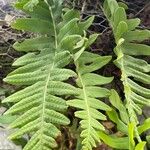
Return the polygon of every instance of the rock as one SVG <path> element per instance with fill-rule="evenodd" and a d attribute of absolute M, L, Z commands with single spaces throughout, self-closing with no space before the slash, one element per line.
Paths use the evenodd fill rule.
<path fill-rule="evenodd" d="M 6 110 L 6 108 L 4 107 L 0 107 L 0 115 L 2 115 Z"/>
<path fill-rule="evenodd" d="M 16 146 L 12 141 L 8 140 L 8 136 L 10 133 L 11 132 L 7 129 L 6 125 L 2 125 L 3 127 L 0 126 L 0 150 L 21 150 L 22 149 L 21 146 Z M 0 107 L 0 115 L 2 115 L 6 109 L 5 107 Z"/>
<path fill-rule="evenodd" d="M 8 130 L 6 125 L 0 124 L 0 150 L 21 150 L 22 149 L 21 146 L 16 146 L 12 141 L 8 140 L 8 135 L 9 135 L 11 131 Z M 4 107 L 0 107 L 0 115 L 1 115 L 5 112 L 6 108 Z"/>
<path fill-rule="evenodd" d="M 3 5 L 10 4 L 16 1 L 17 0 L 0 0 L 0 4 Z"/>
<path fill-rule="evenodd" d="M 0 128 L 0 150 L 21 150 L 21 146 L 17 146 L 11 141 L 7 139 L 7 138 L 9 134 L 9 132 L 5 129 Z"/>
<path fill-rule="evenodd" d="M 17 10 L 13 7 L 13 3 L 17 0 L 0 0 L 0 19 L 3 20 L 4 19 L 7 14 L 8 16 L 8 14 L 12 16 L 18 17 L 23 14 L 22 13 L 22 12 L 18 10 Z"/>

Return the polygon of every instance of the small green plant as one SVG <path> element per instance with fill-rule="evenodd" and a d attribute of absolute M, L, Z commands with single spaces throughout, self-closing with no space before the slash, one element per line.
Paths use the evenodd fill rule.
<path fill-rule="evenodd" d="M 12 65 L 17 68 L 7 76 L 4 81 L 11 84 L 22 86 L 21 90 L 16 92 L 3 100 L 3 103 L 12 103 L 13 106 L 4 113 L 8 116 L 15 116 L 13 121 L 10 125 L 11 128 L 17 128 L 15 132 L 10 135 L 9 139 L 18 139 L 27 134 L 31 137 L 23 150 L 45 150 L 58 149 L 57 138 L 61 136 L 61 127 L 68 127 L 72 120 L 67 117 L 68 107 L 75 107 L 75 116 L 78 122 L 77 125 L 80 136 L 78 146 L 77 150 L 91 150 L 102 142 L 115 149 L 143 150 L 147 140 L 142 141 L 141 134 L 150 128 L 150 118 L 146 119 L 143 124 L 139 124 L 138 117 L 142 112 L 143 106 L 150 106 L 150 90 L 144 85 L 150 83 L 150 65 L 143 59 L 136 57 L 141 55 L 150 56 L 150 47 L 144 44 L 138 44 L 142 41 L 150 37 L 150 31 L 146 30 L 139 30 L 135 28 L 140 24 L 140 19 L 128 19 L 123 5 L 118 4 L 115 0 L 105 0 L 103 8 L 104 12 L 112 28 L 116 44 L 114 51 L 117 57 L 114 63 L 121 71 L 121 79 L 124 89 L 125 100 L 121 100 L 119 94 L 113 89 L 107 89 L 106 85 L 111 83 L 114 77 L 106 77 L 95 72 L 103 67 L 111 61 L 112 56 L 103 56 L 93 53 L 88 50 L 89 46 L 94 43 L 97 38 L 98 34 L 87 35 L 86 31 L 91 25 L 95 17 L 93 16 L 84 21 L 81 21 L 80 13 L 77 10 L 63 9 L 62 0 L 19 0 L 15 6 L 29 15 L 31 18 L 21 18 L 16 20 L 12 25 L 13 28 L 34 33 L 35 37 L 14 44 L 14 48 L 18 51 L 24 51 L 25 55 L 17 59 Z M 101 122 L 106 120 L 109 120 L 115 123 L 118 131 L 122 133 L 123 137 L 118 137 L 113 134 L 110 135 Z M 71 77 L 74 81 L 73 84 L 68 81 Z M 74 65 L 75 69 L 71 69 L 70 64 Z M 139 141 L 136 143 L 135 137 Z"/>

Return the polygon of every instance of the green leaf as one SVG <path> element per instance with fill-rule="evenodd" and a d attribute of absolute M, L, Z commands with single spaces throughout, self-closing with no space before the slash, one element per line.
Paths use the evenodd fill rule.
<path fill-rule="evenodd" d="M 100 138 L 101 139 L 105 142 L 103 143 L 108 143 L 106 144 L 113 148 L 118 149 L 128 149 L 129 146 L 128 145 L 129 139 L 126 137 L 118 138 L 120 137 L 113 136 L 109 136 L 103 132 L 98 132 L 98 134 Z"/>
<path fill-rule="evenodd" d="M 16 42 L 13 46 L 13 48 L 17 50 L 18 51 L 23 51 L 27 52 L 32 51 L 36 51 L 51 47 L 52 45 L 53 43 L 54 45 L 54 40 L 52 38 L 44 37 L 37 37 L 39 38 L 29 39 L 28 39 L 20 43 Z"/>
<path fill-rule="evenodd" d="M 71 9 L 72 10 L 68 10 L 63 16 L 63 20 L 66 22 L 70 21 L 71 18 L 78 18 L 79 19 L 80 18 L 80 14 L 79 11 Z"/>
<path fill-rule="evenodd" d="M 133 150 L 135 146 L 134 137 L 134 130 L 135 126 L 134 123 L 130 123 L 128 126 L 129 142 L 129 149 Z"/>
<path fill-rule="evenodd" d="M 46 34 L 54 35 L 54 32 L 52 23 L 41 19 L 33 18 L 35 19 L 27 18 L 20 18 L 22 19 L 17 19 L 16 22 L 12 23 L 12 28 L 14 28 L 18 30 L 21 30 L 33 32 L 37 33 Z"/>
<path fill-rule="evenodd" d="M 128 19 L 126 22 L 128 26 L 128 29 L 129 31 L 133 30 L 140 24 L 141 20 L 137 18 L 133 19 Z"/>
<path fill-rule="evenodd" d="M 141 86 L 135 82 L 130 79 L 128 79 L 128 83 L 132 90 L 142 96 L 145 97 L 149 98 L 150 96 L 150 89 L 148 89 L 144 87 Z"/>
<path fill-rule="evenodd" d="M 77 22 L 80 20 L 77 18 L 75 18 L 71 20 L 67 23 L 61 28 L 59 33 L 58 36 L 58 40 L 61 41 L 63 40 L 63 38 L 68 36 L 69 35 L 78 34 L 79 32 L 79 28 Z"/>
<path fill-rule="evenodd" d="M 12 123 L 16 118 L 17 120 L 17 116 L 7 115 L 3 115 L 1 116 L 0 117 L 0 124 L 8 124 Z"/>
<path fill-rule="evenodd" d="M 87 39 L 85 46 L 86 44 L 86 48 L 87 48 L 94 43 L 99 35 L 100 34 L 93 34 L 91 36 L 90 34 L 88 41 Z"/>
<path fill-rule="evenodd" d="M 91 53 L 86 53 L 88 52 L 84 53 L 83 52 L 82 57 L 79 61 L 83 62 L 82 61 L 83 58 L 85 60 L 83 65 L 81 62 L 80 70 L 81 74 L 87 73 L 98 70 L 99 69 L 105 65 L 111 60 L 111 56 L 106 56 L 102 57 L 96 54 L 93 54 L 93 57 L 88 55 Z M 87 59 L 88 58 L 90 59 Z"/>
<path fill-rule="evenodd" d="M 147 39 L 150 38 L 150 31 L 148 30 L 136 30 L 134 31 L 130 31 L 124 34 L 123 37 L 126 41 L 131 42 L 135 41 L 142 42 L 142 41 Z"/>
<path fill-rule="evenodd" d="M 119 22 L 118 26 L 117 26 L 115 35 L 116 39 L 116 42 L 118 42 L 121 37 L 122 37 L 124 33 L 128 31 L 128 27 L 126 23 L 127 22 L 122 21 L 120 22 Z"/>
<path fill-rule="evenodd" d="M 79 28 L 82 33 L 83 31 L 88 29 L 92 24 L 94 20 L 94 18 L 96 17 L 92 16 L 87 19 L 87 20 L 80 23 L 79 24 Z"/>
<path fill-rule="evenodd" d="M 140 135 L 141 134 L 147 130 L 150 129 L 150 118 L 149 118 L 145 120 L 143 124 L 138 127 L 138 131 Z"/>
<path fill-rule="evenodd" d="M 129 117 L 127 113 L 127 111 L 118 94 L 115 90 L 111 90 L 111 94 L 109 98 L 110 101 L 112 105 L 116 108 L 117 108 L 117 109 L 120 113 L 121 120 L 125 123 L 128 124 L 129 122 Z"/>
<path fill-rule="evenodd" d="M 52 21 L 52 18 L 50 12 L 49 14 L 49 9 L 47 5 L 42 1 L 41 0 L 37 6 L 33 8 L 33 11 L 29 11 L 25 9 L 25 11 L 23 8 L 23 11 L 27 12 L 32 18 L 37 18 L 48 21 Z"/>
<path fill-rule="evenodd" d="M 111 12 L 109 6 L 108 7 L 108 2 L 109 1 L 105 0 L 103 4 L 103 9 L 104 13 L 108 20 L 109 20 L 111 16 Z"/>
<path fill-rule="evenodd" d="M 113 109 L 112 110 L 107 112 L 108 117 L 114 122 L 117 124 L 117 129 L 122 132 L 127 134 L 128 132 L 127 125 L 122 121 L 120 119 L 117 112 Z"/>
<path fill-rule="evenodd" d="M 82 77 L 82 80 L 86 86 L 93 85 L 102 85 L 110 83 L 113 79 L 113 77 L 106 77 L 93 73 L 86 73 L 88 74 L 84 74 Z M 77 79 L 77 84 L 80 85 L 81 83 L 80 84 L 78 80 Z"/>
<path fill-rule="evenodd" d="M 24 9 L 31 11 L 33 11 L 33 9 L 39 2 L 39 0 L 30 0 L 24 5 Z"/>
<path fill-rule="evenodd" d="M 74 54 L 74 61 L 77 61 L 80 56 L 81 56 L 85 49 L 85 47 L 82 47 L 79 51 Z"/>
<path fill-rule="evenodd" d="M 123 2 L 118 2 L 119 7 L 121 7 L 125 9 L 125 10 L 128 9 L 128 5 Z"/>
<path fill-rule="evenodd" d="M 127 18 L 126 13 L 124 9 L 125 8 L 119 7 L 115 10 L 114 17 L 114 28 L 118 28 L 117 27 L 120 22 L 126 22 Z"/>
<path fill-rule="evenodd" d="M 63 39 L 59 44 L 58 47 L 59 48 L 63 50 L 67 49 L 72 53 L 74 50 L 78 42 L 82 40 L 83 38 L 79 35 L 69 35 L 64 38 Z"/>
<path fill-rule="evenodd" d="M 144 149 L 146 142 L 141 142 L 137 144 L 135 148 L 135 150 L 144 150 Z"/>
<path fill-rule="evenodd" d="M 147 137 L 146 135 L 146 140 L 149 148 L 150 144 L 150 135 L 148 135 Z"/>
<path fill-rule="evenodd" d="M 118 1 L 112 0 L 107 0 L 108 5 L 112 15 L 113 15 L 115 11 L 119 6 L 117 2 Z"/>
<path fill-rule="evenodd" d="M 136 70 L 144 73 L 148 73 L 150 70 L 150 66 L 147 62 L 147 61 L 140 59 L 132 57 L 134 56 L 124 55 L 124 59 L 123 60 L 126 66 L 130 67 Z"/>
<path fill-rule="evenodd" d="M 124 54 L 133 55 L 137 56 L 141 55 L 145 55 L 146 56 L 150 55 L 150 46 L 142 44 L 128 43 L 124 43 L 122 46 L 123 49 L 122 50 Z"/>

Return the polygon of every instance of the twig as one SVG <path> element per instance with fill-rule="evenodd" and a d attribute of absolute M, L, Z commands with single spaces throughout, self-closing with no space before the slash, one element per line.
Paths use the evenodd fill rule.
<path fill-rule="evenodd" d="M 5 14 L 7 13 L 0 8 L 0 11 L 4 14 Z"/>
<path fill-rule="evenodd" d="M 83 15 L 86 8 L 86 0 L 84 0 L 83 5 L 81 11 L 81 15 L 82 13 L 81 18 L 82 20 L 83 16 Z"/>

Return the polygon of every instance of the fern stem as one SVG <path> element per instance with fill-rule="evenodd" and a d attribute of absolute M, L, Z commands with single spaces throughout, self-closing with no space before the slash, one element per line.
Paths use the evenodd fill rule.
<path fill-rule="evenodd" d="M 41 130 L 41 134 L 43 134 L 44 130 L 43 132 L 44 124 L 44 118 L 46 103 L 46 102 L 47 88 L 50 80 L 51 74 L 51 70 L 52 70 L 54 66 L 54 62 L 53 64 L 49 71 L 48 75 L 46 79 L 46 83 L 44 87 L 44 96 L 43 97 L 44 101 L 43 99 L 42 112 L 42 121 Z"/>
<path fill-rule="evenodd" d="M 136 126 L 134 130 L 135 131 L 135 135 L 139 143 L 142 142 L 141 137 L 140 137 Z"/>
<path fill-rule="evenodd" d="M 56 51 L 55 50 L 54 55 L 53 59 L 54 57 L 53 63 L 49 70 L 48 75 L 45 81 L 46 83 L 44 87 L 44 96 L 43 97 L 44 101 L 43 99 L 42 114 L 42 120 L 41 131 L 41 135 L 43 135 L 44 129 L 43 131 L 44 127 L 44 121 L 45 123 L 44 117 L 46 104 L 46 100 L 47 90 L 51 75 L 51 71 L 53 70 L 55 63 L 55 61 Z M 48 5 L 50 13 L 52 20 L 53 27 L 54 31 L 55 47 L 57 50 L 58 44 L 57 39 L 56 24 L 55 24 L 53 12 L 51 7 L 47 1 L 48 0 L 44 0 L 47 5 Z M 43 145 L 42 143 L 41 145 Z"/>
<path fill-rule="evenodd" d="M 55 45 L 56 50 L 58 46 L 58 41 L 56 40 L 58 40 L 56 27 L 56 23 L 55 22 L 53 13 L 52 8 L 47 1 L 48 0 L 44 0 L 45 2 L 48 6 L 50 11 L 50 16 L 51 14 L 52 22 L 54 31 Z"/>
<path fill-rule="evenodd" d="M 86 104 L 87 114 L 89 116 L 88 119 L 88 137 L 90 134 L 90 128 L 91 124 L 90 126 L 91 118 L 91 117 L 89 109 L 87 96 L 85 86 L 82 79 L 81 74 L 79 70 L 79 65 L 77 61 L 75 63 L 76 69 L 78 76 L 79 79 L 81 83 L 84 96 L 85 104 Z M 88 138 L 89 140 L 89 137 Z"/>
<path fill-rule="evenodd" d="M 122 78 L 122 79 L 126 79 L 124 80 L 123 81 L 124 89 L 125 97 L 127 101 L 127 106 L 129 107 L 127 107 L 129 115 L 130 119 L 129 117 L 130 121 L 130 122 L 134 122 L 135 124 L 135 119 L 132 117 L 133 115 L 130 109 L 132 106 L 130 105 L 132 105 L 130 101 L 130 95 L 131 89 L 129 85 L 128 86 L 127 78 L 125 78 L 126 74 L 125 76 L 125 72 L 121 73 L 124 74 Z M 134 129 L 135 135 L 139 143 L 141 142 L 141 137 L 139 135 L 136 125 L 135 125 Z"/>

